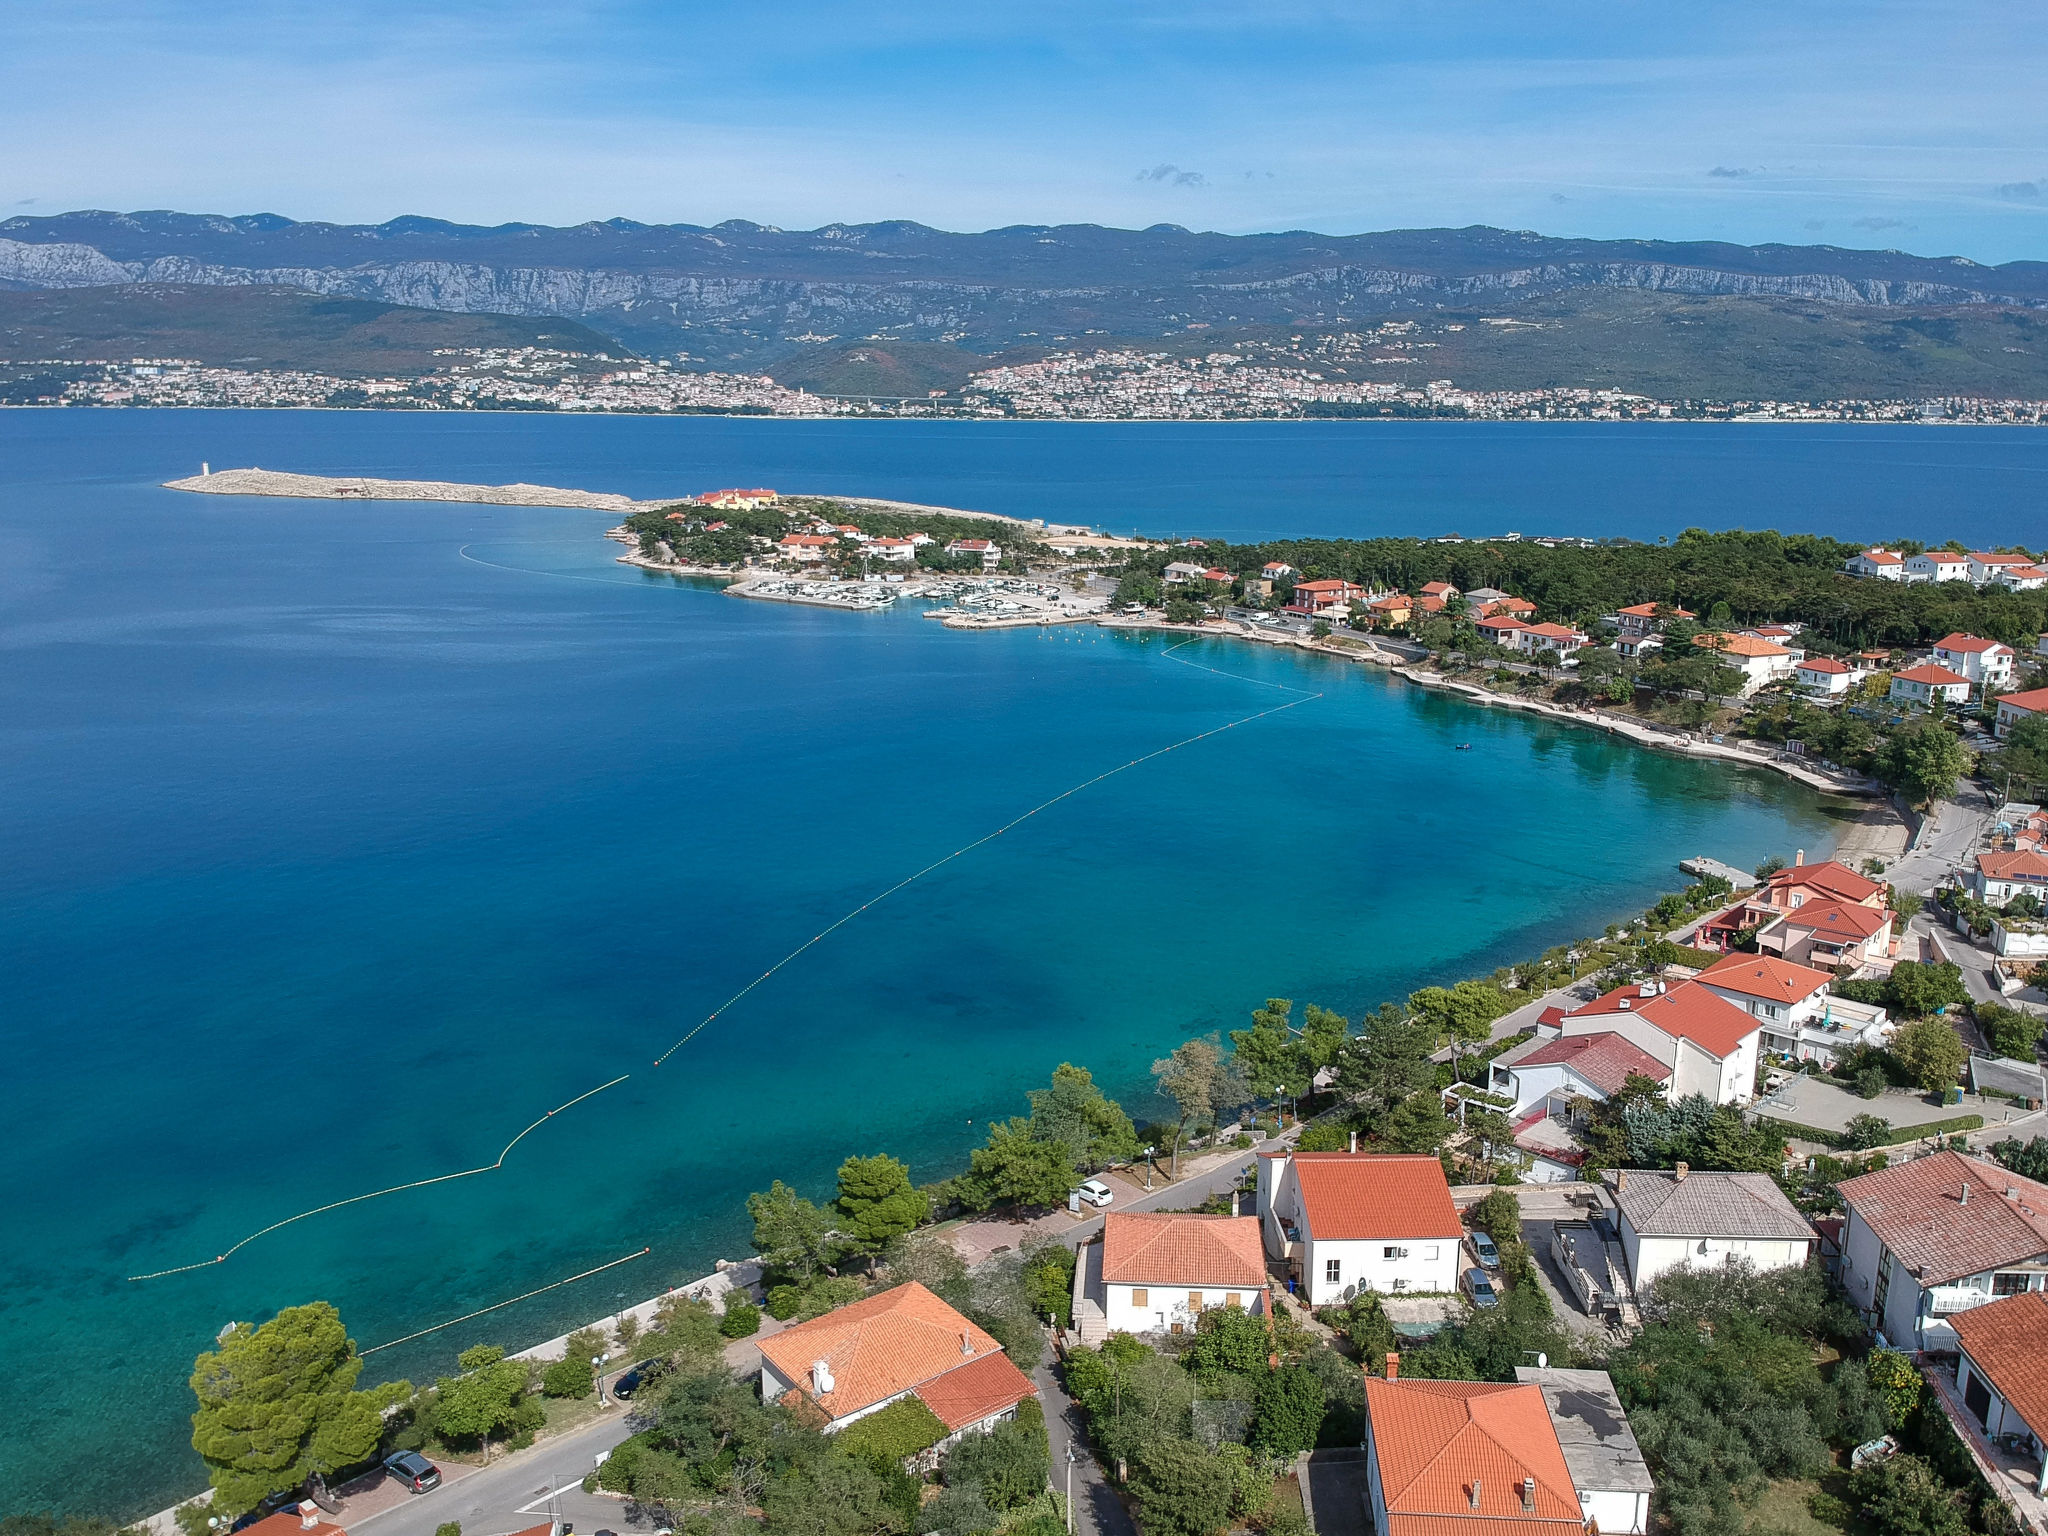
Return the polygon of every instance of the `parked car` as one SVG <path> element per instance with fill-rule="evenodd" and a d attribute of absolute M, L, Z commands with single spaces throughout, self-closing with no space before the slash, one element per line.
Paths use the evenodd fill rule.
<path fill-rule="evenodd" d="M 407 1487 L 412 1494 L 422 1494 L 440 1485 L 443 1476 L 437 1466 L 415 1451 L 398 1451 L 386 1458 L 383 1464 L 388 1473 Z"/>
<path fill-rule="evenodd" d="M 637 1363 L 621 1374 L 610 1387 L 612 1397 L 622 1401 L 630 1399 L 641 1386 L 667 1373 L 671 1367 L 671 1362 L 665 1357 L 657 1357 Z"/>
<path fill-rule="evenodd" d="M 1500 1266 L 1500 1255 L 1496 1244 L 1489 1234 L 1483 1231 L 1474 1231 L 1472 1235 L 1473 1249 L 1481 1264 L 1486 1270 L 1498 1270 Z"/>
<path fill-rule="evenodd" d="M 1463 1287 L 1476 1308 L 1485 1309 L 1499 1305 L 1498 1296 L 1491 1282 L 1483 1270 L 1471 1267 L 1464 1272 Z"/>
<path fill-rule="evenodd" d="M 1092 1206 L 1101 1207 L 1111 1204 L 1114 1197 L 1113 1192 L 1103 1181 L 1091 1179 L 1081 1183 L 1076 1192 L 1082 1201 Z"/>

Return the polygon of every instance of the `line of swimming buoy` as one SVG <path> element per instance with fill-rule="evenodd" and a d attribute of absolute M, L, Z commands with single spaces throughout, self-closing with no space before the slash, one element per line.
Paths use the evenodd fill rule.
<path fill-rule="evenodd" d="M 948 864 L 981 847 L 1059 803 L 1110 778 L 1179 749 L 1237 727 L 1322 698 L 1326 695 L 1236 674 L 1174 656 L 1171 652 L 1193 642 L 1185 641 L 1160 654 L 1183 665 L 1267 687 L 1299 693 L 1302 697 L 1189 736 L 1091 777 L 1038 804 L 989 833 L 950 852 L 904 878 L 847 913 L 797 947 L 725 1001 L 654 1060 L 656 1068 L 720 1016 L 829 935 L 903 889 Z"/>
<path fill-rule="evenodd" d="M 651 1252 L 650 1246 L 570 1277 L 412 1333 L 359 1351 L 360 1357 L 421 1338 L 436 1331 L 462 1323 L 555 1289 L 574 1283 L 645 1256 Z"/>
<path fill-rule="evenodd" d="M 224 1263 L 238 1251 L 261 1238 L 293 1223 L 350 1205 L 402 1192 L 492 1172 L 501 1168 L 507 1156 L 528 1135 L 553 1117 L 626 1080 L 631 1074 L 623 1074 L 550 1110 L 523 1129 L 508 1142 L 492 1163 L 474 1168 L 413 1181 L 337 1200 L 299 1212 L 254 1231 L 212 1259 L 127 1277 L 131 1281 L 144 1281 L 205 1268 Z"/>

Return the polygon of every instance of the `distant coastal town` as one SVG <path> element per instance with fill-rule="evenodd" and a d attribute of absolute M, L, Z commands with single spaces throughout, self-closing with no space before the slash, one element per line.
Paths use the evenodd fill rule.
<path fill-rule="evenodd" d="M 1367 337 L 1322 338 L 1329 355 L 1270 347 L 1257 356 L 1241 348 L 1193 356 L 1133 349 L 1056 352 L 1041 361 L 999 365 L 972 374 L 959 390 L 934 389 L 916 398 L 822 394 L 784 386 L 770 377 L 539 348 L 446 350 L 435 369 L 413 375 L 357 378 L 307 371 L 211 366 L 173 356 L 104 361 L 0 360 L 0 405 L 105 408 L 190 407 L 552 411 L 593 413 L 1064 420 L 1368 420 L 1884 422 L 1968 425 L 2039 425 L 2048 420 L 2048 401 L 1951 396 L 1868 400 L 1666 399 L 1610 386 L 1473 391 L 1448 378 L 1423 381 L 1355 378 L 1351 371 L 1379 363 L 1415 366 L 1413 354 L 1372 357 Z"/>

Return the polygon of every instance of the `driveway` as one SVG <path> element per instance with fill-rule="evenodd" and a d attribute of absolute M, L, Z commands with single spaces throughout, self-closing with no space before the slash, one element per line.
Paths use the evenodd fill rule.
<path fill-rule="evenodd" d="M 1138 1536 L 1133 1521 L 1108 1481 L 1091 1448 L 1084 1428 L 1084 1415 L 1064 1391 L 1049 1351 L 1032 1375 L 1044 1410 L 1050 1448 L 1052 1477 L 1055 1488 L 1063 1494 L 1068 1491 L 1070 1466 L 1075 1529 L 1082 1536 Z"/>

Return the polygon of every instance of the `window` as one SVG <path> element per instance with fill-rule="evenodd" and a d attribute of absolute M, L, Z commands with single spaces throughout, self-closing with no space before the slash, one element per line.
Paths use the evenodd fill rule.
<path fill-rule="evenodd" d="M 1394 1261 L 1407 1258 L 1409 1251 L 1405 1246 L 1388 1245 L 1383 1247 L 1383 1261 Z"/>
<path fill-rule="evenodd" d="M 1440 1245 L 1428 1245 L 1424 1251 L 1425 1260 L 1434 1262 L 1440 1260 Z"/>
<path fill-rule="evenodd" d="M 1228 1308 L 1243 1308 L 1243 1298 L 1241 1293 L 1231 1292 L 1226 1294 L 1224 1305 Z"/>
<path fill-rule="evenodd" d="M 2022 1273 L 1998 1273 L 1993 1276 L 1993 1295 L 2001 1297 L 2024 1293 L 2031 1288 L 2031 1275 Z"/>
<path fill-rule="evenodd" d="M 1145 1288 L 1133 1288 L 1131 1295 L 1131 1304 L 1135 1307 L 1143 1308 L 1149 1305 L 1149 1291 Z"/>
<path fill-rule="evenodd" d="M 1187 1306 L 1190 1313 L 1199 1315 L 1203 1309 L 1203 1293 L 1199 1291 L 1190 1291 L 1187 1295 Z"/>
<path fill-rule="evenodd" d="M 1333 1258 L 1325 1261 L 1325 1281 L 1329 1284 L 1338 1284 L 1341 1280 L 1341 1261 Z"/>

